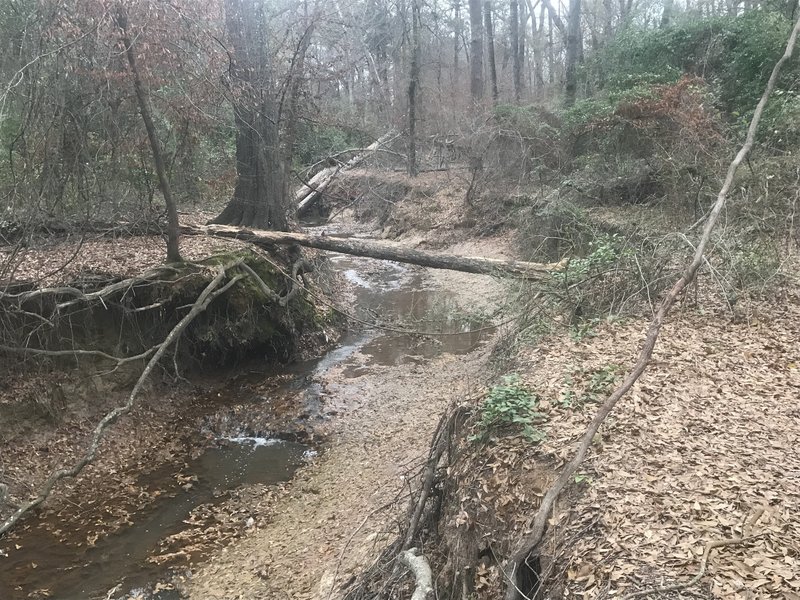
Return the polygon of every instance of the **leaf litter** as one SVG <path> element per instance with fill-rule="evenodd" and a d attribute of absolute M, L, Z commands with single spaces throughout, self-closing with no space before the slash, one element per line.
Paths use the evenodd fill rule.
<path fill-rule="evenodd" d="M 706 543 L 745 536 L 745 542 L 712 551 L 707 572 L 692 592 L 708 598 L 745 599 L 771 598 L 800 599 L 800 366 L 800 301 L 795 295 L 780 305 L 760 308 L 760 314 L 738 322 L 721 315 L 714 316 L 687 309 L 667 323 L 649 369 L 607 421 L 594 446 L 567 504 L 563 499 L 551 524 L 549 573 L 565 575 L 557 579 L 562 597 L 609 598 L 638 590 L 687 582 L 697 573 Z M 601 325 L 594 335 L 578 340 L 563 337 L 523 350 L 519 365 L 527 384 L 542 397 L 542 407 L 551 409 L 546 438 L 535 455 L 565 462 L 594 412 L 595 402 L 574 408 L 559 402 L 568 387 L 575 387 L 574 373 L 598 373 L 612 365 L 626 365 L 644 337 L 642 321 Z"/>

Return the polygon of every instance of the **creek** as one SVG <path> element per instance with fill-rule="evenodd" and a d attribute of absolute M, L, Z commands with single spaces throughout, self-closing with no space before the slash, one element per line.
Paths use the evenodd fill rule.
<path fill-rule="evenodd" d="M 130 515 L 128 524 L 114 533 L 86 545 L 86 532 L 65 523 L 45 522 L 27 529 L 0 560 L 0 599 L 54 598 L 60 600 L 84 600 L 96 598 L 157 598 L 163 600 L 178 598 L 177 592 L 158 584 L 170 578 L 169 568 L 149 561 L 164 539 L 185 530 L 188 517 L 197 506 L 217 504 L 247 484 L 274 484 L 291 480 L 295 470 L 316 455 L 317 450 L 278 432 L 263 431 L 247 413 L 268 410 L 281 402 L 303 402 L 307 419 L 335 418 L 335 413 L 348 407 L 326 408 L 321 376 L 334 366 L 341 366 L 340 387 L 375 369 L 406 363 L 421 363 L 441 353 L 463 354 L 473 350 L 482 342 L 481 322 L 458 313 L 448 292 L 428 285 L 425 271 L 398 264 L 335 254 L 330 258 L 335 268 L 352 284 L 354 300 L 351 310 L 363 322 L 392 320 L 393 326 L 382 329 L 362 325 L 347 332 L 334 348 L 318 359 L 287 366 L 282 372 L 268 375 L 276 380 L 268 396 L 256 396 L 246 402 L 244 410 L 234 412 L 229 406 L 242 402 L 242 398 L 219 398 L 202 404 L 212 407 L 195 439 L 187 441 L 193 452 L 142 476 L 141 484 L 157 493 L 158 499 Z M 391 330 L 410 329 L 446 334 L 441 336 L 420 336 Z M 203 555 L 191 554 L 192 560 L 202 560 Z M 247 516 L 243 515 L 243 528 L 248 527 Z"/>

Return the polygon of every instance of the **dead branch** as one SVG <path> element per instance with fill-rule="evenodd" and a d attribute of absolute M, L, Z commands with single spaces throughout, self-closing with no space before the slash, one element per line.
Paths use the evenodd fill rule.
<path fill-rule="evenodd" d="M 430 565 L 425 557 L 417 554 L 417 548 L 411 548 L 400 553 L 400 561 L 408 567 L 414 575 L 416 582 L 416 588 L 410 600 L 427 600 L 433 592 L 432 581 L 432 573 Z"/>
<path fill-rule="evenodd" d="M 459 414 L 458 409 L 445 420 L 440 420 L 431 445 L 431 450 L 424 470 L 422 484 L 419 495 L 410 520 L 402 548 L 404 550 L 408 550 L 416 537 L 422 515 L 429 496 L 435 481 L 436 470 L 441 458 L 448 446 L 450 426 L 458 413 Z"/>
<path fill-rule="evenodd" d="M 302 216 L 316 201 L 340 171 L 354 168 L 375 152 L 383 145 L 397 137 L 396 132 L 390 131 L 365 149 L 364 152 L 352 158 L 346 163 L 324 169 L 318 173 L 307 182 L 303 184 L 295 194 L 296 211 L 298 216 Z"/>
<path fill-rule="evenodd" d="M 86 466 L 93 461 L 107 429 L 122 416 L 130 412 L 138 395 L 147 379 L 166 351 L 181 335 L 191 322 L 208 307 L 211 302 L 245 276 L 239 273 L 220 287 L 228 269 L 241 265 L 241 259 L 226 266 L 218 266 L 216 275 L 200 294 L 187 315 L 183 317 L 162 342 L 148 362 L 129 395 L 126 403 L 108 412 L 94 429 L 90 443 L 84 455 L 71 468 L 60 468 L 51 474 L 40 489 L 36 497 L 24 503 L 0 525 L 0 536 L 12 528 L 25 514 L 45 501 L 49 496 L 58 482 L 63 479 L 76 477 Z"/>
<path fill-rule="evenodd" d="M 792 55 L 800 27 L 799 17 L 788 39 L 784 54 L 775 65 L 768 82 L 751 120 L 745 142 L 729 166 L 724 182 L 709 216 L 692 261 L 664 298 L 651 322 L 638 358 L 633 368 L 620 385 L 601 406 L 577 446 L 574 457 L 563 469 L 558 478 L 547 491 L 533 520 L 530 533 L 523 539 L 505 565 L 505 572 L 513 584 L 506 587 L 505 600 L 519 600 L 520 594 L 516 588 L 518 583 L 517 576 L 521 567 L 531 555 L 535 555 L 542 541 L 550 514 L 562 490 L 571 479 L 583 461 L 599 428 L 618 402 L 631 388 L 648 366 L 665 317 L 685 289 L 694 279 L 704 260 L 704 254 L 719 216 L 724 207 L 737 170 L 752 148 L 763 111 L 772 92 L 782 66 Z"/>
<path fill-rule="evenodd" d="M 56 357 L 79 357 L 83 356 L 100 358 L 111 361 L 116 362 L 118 367 L 126 363 L 146 358 L 158 349 L 158 345 L 151 348 L 139 354 L 128 357 L 119 357 L 111 355 L 102 351 L 94 350 L 73 349 L 65 350 L 49 350 L 36 348 L 8 346 L 0 344 L 0 352 L 14 353 L 19 354 L 27 354 Z"/>

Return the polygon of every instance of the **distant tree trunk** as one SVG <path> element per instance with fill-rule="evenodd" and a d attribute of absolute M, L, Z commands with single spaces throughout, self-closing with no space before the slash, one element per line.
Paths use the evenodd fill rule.
<path fill-rule="evenodd" d="M 477 106 L 483 98 L 484 90 L 483 65 L 483 17 L 481 0 L 469 0 L 470 26 L 470 91 L 473 104 Z"/>
<path fill-rule="evenodd" d="M 486 33 L 488 66 L 491 82 L 493 104 L 497 104 L 499 95 L 497 80 L 497 74 L 495 56 L 495 49 L 492 14 L 492 7 L 491 0 L 485 0 L 484 5 L 485 27 Z"/>
<path fill-rule="evenodd" d="M 555 67 L 554 44 L 554 39 L 553 30 L 554 22 L 551 14 L 548 10 L 548 82 L 552 85 L 555 80 Z"/>
<path fill-rule="evenodd" d="M 156 133 L 150 104 L 149 95 L 141 79 L 138 69 L 133 44 L 128 33 L 128 17 L 124 7 L 120 3 L 117 7 L 116 22 L 121 32 L 127 59 L 134 81 L 134 86 L 140 111 L 147 133 L 152 153 L 160 188 L 166 204 L 168 222 L 167 227 L 167 262 L 181 262 L 179 246 L 179 228 L 177 210 L 166 171 L 166 166 L 161 145 Z"/>
<path fill-rule="evenodd" d="M 521 63 L 519 53 L 520 48 L 519 13 L 519 5 L 518 0 L 511 0 L 510 5 L 509 26 L 513 76 L 515 102 L 519 102 L 521 97 Z"/>
<path fill-rule="evenodd" d="M 567 28 L 565 65 L 565 105 L 570 106 L 574 104 L 576 98 L 577 88 L 577 65 L 582 55 L 581 9 L 581 0 L 570 0 Z"/>
<path fill-rule="evenodd" d="M 671 20 L 674 7 L 674 0 L 664 0 L 664 6 L 660 23 L 660 28 L 664 28 L 668 26 Z"/>
<path fill-rule="evenodd" d="M 532 49 L 533 58 L 534 80 L 533 84 L 535 89 L 535 93 L 540 94 L 544 86 L 543 63 L 544 33 L 544 21 L 547 15 L 545 10 L 540 10 L 539 24 L 537 29 L 536 17 L 533 5 L 531 0 L 526 0 L 528 11 L 531 17 Z"/>
<path fill-rule="evenodd" d="M 519 82 L 520 97 L 525 87 L 525 82 L 526 78 L 525 74 L 526 58 L 526 37 L 525 32 L 527 25 L 527 21 L 529 16 L 527 10 L 526 4 L 523 0 L 519 5 L 518 45 L 517 56 L 518 54 L 518 69 L 519 73 L 517 76 Z"/>
<path fill-rule="evenodd" d="M 417 95 L 420 72 L 420 0 L 412 0 L 412 50 L 408 91 L 408 119 L 409 139 L 407 172 L 409 176 L 413 177 L 417 176 L 416 143 L 416 127 Z"/>
<path fill-rule="evenodd" d="M 462 33 L 461 8 L 460 0 L 454 0 L 454 34 L 453 57 L 453 83 L 454 89 L 458 89 L 460 81 L 459 73 L 460 69 L 460 53 Z"/>
<path fill-rule="evenodd" d="M 234 121 L 236 129 L 236 164 L 237 176 L 233 197 L 214 223 L 254 227 L 265 229 L 285 230 L 289 227 L 286 216 L 283 156 L 281 150 L 279 124 L 277 112 L 263 15 L 257 0 L 225 0 L 226 26 L 232 49 L 229 71 L 230 85 L 233 98 Z"/>

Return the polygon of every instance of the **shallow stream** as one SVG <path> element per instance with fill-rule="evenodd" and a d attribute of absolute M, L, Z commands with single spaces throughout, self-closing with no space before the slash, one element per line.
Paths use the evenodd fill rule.
<path fill-rule="evenodd" d="M 148 561 L 165 538 L 182 531 L 192 510 L 201 505 L 219 503 L 235 490 L 246 484 L 271 484 L 290 480 L 296 469 L 317 453 L 312 448 L 257 429 L 241 412 L 230 411 L 227 405 L 242 401 L 233 397 L 216 403 L 204 431 L 196 432 L 205 449 L 193 458 L 169 465 L 143 476 L 146 487 L 158 491 L 159 499 L 131 515 L 129 525 L 87 547 L 84 531 L 72 531 L 68 523 L 46 523 L 30 528 L 0 560 L 0 600 L 51 598 L 62 600 L 86 600 L 92 598 L 179 598 L 174 590 L 159 590 L 158 582 L 168 580 L 168 569 Z M 284 373 L 273 376 L 281 382 L 272 387 L 268 397 L 258 397 L 243 410 L 267 409 L 282 400 L 305 402 L 310 418 L 325 419 L 324 396 L 319 378 L 334 366 L 342 366 L 340 386 L 385 365 L 421 363 L 443 352 L 462 354 L 472 351 L 482 340 L 481 323 L 457 314 L 449 292 L 428 287 L 424 271 L 398 264 L 340 255 L 330 257 L 335 267 L 353 284 L 355 299 L 352 310 L 362 322 L 381 322 L 386 328 L 372 328 L 363 324 L 345 335 L 337 346 L 318 359 L 290 366 Z M 450 335 L 438 336 L 409 335 L 392 330 L 410 328 L 418 331 L 445 332 Z M 75 545 L 55 536 L 52 529 L 61 530 L 65 539 L 75 539 Z M 242 515 L 244 529 L 248 526 L 247 515 Z"/>

